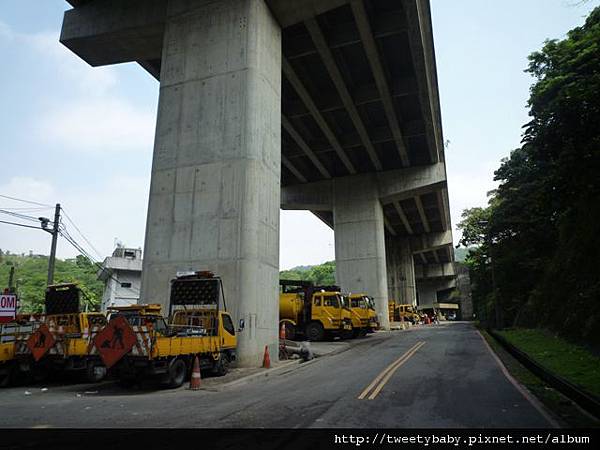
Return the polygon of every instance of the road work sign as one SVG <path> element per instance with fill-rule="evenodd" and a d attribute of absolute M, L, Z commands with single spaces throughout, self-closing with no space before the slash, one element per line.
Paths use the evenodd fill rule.
<path fill-rule="evenodd" d="M 107 369 L 111 367 L 121 359 L 124 355 L 128 353 L 137 342 L 137 338 L 131 327 L 125 318 L 121 316 L 117 316 L 109 321 L 106 327 L 97 334 L 94 339 L 94 343 Z"/>
<path fill-rule="evenodd" d="M 14 320 L 16 314 L 17 300 L 16 295 L 10 294 L 4 294 L 0 296 L 0 322 L 8 322 Z"/>
<path fill-rule="evenodd" d="M 43 323 L 29 338 L 27 341 L 27 346 L 31 351 L 35 361 L 39 361 L 48 351 L 48 350 L 54 346 L 55 340 L 47 325 Z"/>

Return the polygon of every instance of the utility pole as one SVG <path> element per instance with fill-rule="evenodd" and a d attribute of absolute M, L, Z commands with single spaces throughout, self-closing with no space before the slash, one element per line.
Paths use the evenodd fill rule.
<path fill-rule="evenodd" d="M 8 286 L 9 292 L 13 292 L 13 287 L 14 273 L 15 269 L 13 265 L 12 267 L 11 265 L 9 275 Z"/>
<path fill-rule="evenodd" d="M 61 205 L 57 203 L 55 208 L 55 212 L 53 226 L 51 230 L 47 228 L 48 223 L 48 219 L 40 218 L 40 220 L 42 223 L 42 228 L 46 231 L 52 235 L 51 247 L 49 259 L 48 268 L 47 284 L 49 285 L 53 284 L 54 278 L 55 261 L 56 255 L 57 240 L 59 231 L 60 213 Z"/>

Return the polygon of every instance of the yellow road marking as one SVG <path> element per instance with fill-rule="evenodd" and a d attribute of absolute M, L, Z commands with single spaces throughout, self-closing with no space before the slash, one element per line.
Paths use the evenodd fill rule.
<path fill-rule="evenodd" d="M 426 343 L 423 341 L 419 341 L 404 354 L 381 372 L 361 393 L 358 397 L 358 399 L 364 399 L 373 388 L 377 386 L 373 391 L 369 397 L 369 400 L 374 399 L 398 368 L 402 365 L 421 347 Z"/>

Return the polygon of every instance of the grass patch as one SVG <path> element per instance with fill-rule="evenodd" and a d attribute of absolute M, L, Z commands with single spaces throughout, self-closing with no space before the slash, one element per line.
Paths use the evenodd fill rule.
<path fill-rule="evenodd" d="M 485 331 L 485 330 L 480 329 L 481 333 L 513 377 L 543 403 L 546 408 L 551 411 L 562 427 L 585 428 L 600 428 L 600 422 L 586 414 L 562 394 L 549 386 L 520 363 L 511 355 L 493 338 Z"/>
<path fill-rule="evenodd" d="M 600 359 L 585 349 L 554 335 L 548 331 L 537 329 L 510 329 L 497 332 L 512 344 L 524 352 L 538 363 L 557 375 L 581 387 L 588 392 L 600 397 Z"/>

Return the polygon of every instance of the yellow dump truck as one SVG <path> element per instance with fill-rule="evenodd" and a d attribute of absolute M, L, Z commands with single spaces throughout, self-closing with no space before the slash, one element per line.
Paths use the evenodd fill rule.
<path fill-rule="evenodd" d="M 95 335 L 107 322 L 105 314 L 95 312 L 80 312 L 80 290 L 76 284 L 69 283 L 48 286 L 45 293 L 45 313 L 31 334 L 24 332 L 20 333 L 15 351 L 15 354 L 21 368 L 41 376 L 55 370 L 77 371 L 85 375 L 86 379 L 91 382 L 100 381 L 106 374 L 106 369 L 99 358 L 89 354 L 90 345 Z"/>
<path fill-rule="evenodd" d="M 280 280 L 281 289 L 279 303 L 280 326 L 285 325 L 286 339 L 295 339 L 303 336 L 312 341 L 319 341 L 333 336 L 348 337 L 352 335 L 352 314 L 346 299 L 342 295 L 338 286 L 313 286 L 311 282 L 294 280 Z"/>
<path fill-rule="evenodd" d="M 367 294 L 350 294 L 347 296 L 351 312 L 351 317 L 353 330 L 352 331 L 354 337 L 365 335 L 372 332 L 379 327 L 373 301 Z"/>
<path fill-rule="evenodd" d="M 420 317 L 413 306 L 409 304 L 397 304 L 394 300 L 390 300 L 388 304 L 389 312 L 389 318 L 391 322 L 407 321 L 416 324 L 420 321 Z"/>
<path fill-rule="evenodd" d="M 93 352 L 97 352 L 107 367 L 113 367 L 122 385 L 129 385 L 146 378 L 156 378 L 166 387 L 180 387 L 190 374 L 194 359 L 198 355 L 201 369 L 211 369 L 216 375 L 224 375 L 236 357 L 237 340 L 232 319 L 226 309 L 221 279 L 208 272 L 196 272 L 179 276 L 171 282 L 168 319 L 161 315 L 158 305 L 141 305 L 125 308 L 115 308 L 106 327 L 95 336 Z"/>

